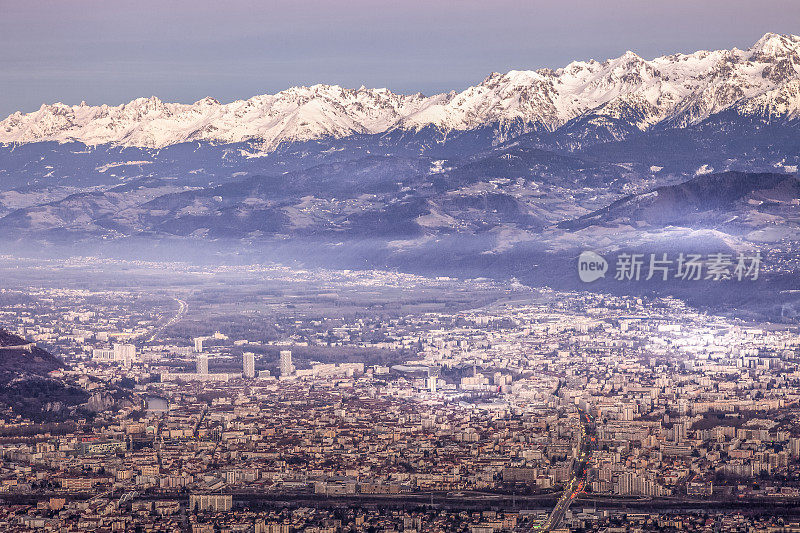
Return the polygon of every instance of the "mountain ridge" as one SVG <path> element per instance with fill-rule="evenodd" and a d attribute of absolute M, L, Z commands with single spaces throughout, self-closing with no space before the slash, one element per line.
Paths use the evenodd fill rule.
<path fill-rule="evenodd" d="M 394 131 L 416 132 L 432 127 L 443 140 L 452 132 L 472 131 L 489 126 L 498 144 L 530 131 L 553 132 L 582 119 L 622 123 L 635 130 L 646 131 L 656 127 L 679 128 L 698 123 L 717 113 L 735 108 L 739 114 L 795 118 L 800 114 L 800 36 L 767 33 L 747 50 L 733 49 L 666 55 L 648 61 L 629 51 L 619 57 L 602 61 L 575 61 L 560 69 L 516 70 L 488 75 L 481 83 L 461 91 L 425 96 L 421 94 L 397 94 L 387 89 L 350 89 L 327 84 L 290 88 L 273 95 L 267 94 L 223 104 L 209 96 L 192 104 L 165 103 L 156 97 L 140 98 L 119 106 L 45 105 L 33 113 L 13 113 L 0 123 L 0 144 L 49 141 L 159 148 L 190 141 L 207 141 L 221 144 L 257 140 L 267 153 L 286 143 L 364 134 L 389 134 Z M 617 128 L 611 135 L 624 138 L 627 128 Z"/>
<path fill-rule="evenodd" d="M 628 224 L 632 221 L 657 226 L 673 225 L 706 227 L 725 226 L 729 231 L 735 218 L 715 220 L 713 215 L 723 212 L 729 214 L 745 205 L 763 211 L 765 207 L 789 207 L 796 204 L 800 195 L 800 180 L 792 174 L 780 173 L 750 173 L 728 172 L 701 175 L 682 183 L 658 187 L 650 191 L 621 198 L 601 209 L 575 219 L 559 223 L 558 227 L 575 231 L 594 225 Z"/>

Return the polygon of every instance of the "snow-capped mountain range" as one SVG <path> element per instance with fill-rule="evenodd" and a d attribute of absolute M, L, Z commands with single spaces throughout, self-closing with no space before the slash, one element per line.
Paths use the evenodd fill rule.
<path fill-rule="evenodd" d="M 689 126 L 725 110 L 770 120 L 776 117 L 795 119 L 800 113 L 800 36 L 769 34 L 746 50 L 733 49 L 664 56 L 648 61 L 631 52 L 603 62 L 579 60 L 557 70 L 513 71 L 503 74 L 493 73 L 477 85 L 462 91 L 430 96 L 397 94 L 385 89 L 347 89 L 332 84 L 290 88 L 273 95 L 263 95 L 224 104 L 208 97 L 192 104 L 166 103 L 155 97 L 140 98 L 119 106 L 100 106 L 53 104 L 27 114 L 16 112 L 0 122 L 0 144 L 50 141 L 160 148 L 187 141 L 226 143 L 257 140 L 266 151 L 288 142 L 430 128 L 444 137 L 450 133 L 491 127 L 498 141 L 529 131 L 553 132 L 581 116 L 594 121 L 620 121 L 640 131 Z"/>

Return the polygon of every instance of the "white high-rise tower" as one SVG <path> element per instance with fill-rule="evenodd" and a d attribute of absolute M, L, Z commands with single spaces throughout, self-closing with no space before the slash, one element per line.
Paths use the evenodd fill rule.
<path fill-rule="evenodd" d="M 279 365 L 280 369 L 280 376 L 288 376 L 292 374 L 294 370 L 292 363 L 292 355 L 291 351 L 287 350 L 281 350 L 280 353 Z"/>
<path fill-rule="evenodd" d="M 209 359 L 207 354 L 198 354 L 196 361 L 196 370 L 197 374 L 208 374 L 208 359 Z"/>
<path fill-rule="evenodd" d="M 427 379 L 427 387 L 430 393 L 436 393 L 437 391 L 437 382 L 438 378 L 434 375 L 435 376 L 429 376 Z"/>
<path fill-rule="evenodd" d="M 243 376 L 246 378 L 255 378 L 255 370 L 254 353 L 250 352 L 245 352 L 243 355 Z"/>
<path fill-rule="evenodd" d="M 135 346 L 131 344 L 124 344 L 116 343 L 113 345 L 114 357 L 115 361 L 121 361 L 126 368 L 130 368 L 136 356 Z"/>

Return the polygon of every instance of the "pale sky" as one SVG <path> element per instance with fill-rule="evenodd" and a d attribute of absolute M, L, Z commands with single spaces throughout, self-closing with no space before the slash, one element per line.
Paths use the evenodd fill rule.
<path fill-rule="evenodd" d="M 333 83 L 351 87 L 388 87 L 394 91 L 432 93 L 461 89 L 479 82 L 490 72 L 563 66 L 575 59 L 607 59 L 631 50 L 648 59 L 666 53 L 749 46 L 767 31 L 800 34 L 800 1 L 683 0 L 661 1 L 642 0 L 474 1 L 367 1 L 135 0 L 0 0 L 0 119 L 17 110 L 29 112 L 46 103 L 119 104 L 140 96 L 156 95 L 163 100 L 190 103 L 209 95 L 225 102 L 305 84 Z"/>

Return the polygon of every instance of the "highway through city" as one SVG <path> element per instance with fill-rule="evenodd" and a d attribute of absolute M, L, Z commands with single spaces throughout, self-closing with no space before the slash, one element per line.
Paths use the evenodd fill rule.
<path fill-rule="evenodd" d="M 580 422 L 580 440 L 577 455 L 572 462 L 571 476 L 564 489 L 562 495 L 545 521 L 541 523 L 535 522 L 525 527 L 520 531 L 550 531 L 558 528 L 570 506 L 584 490 L 586 482 L 587 465 L 596 442 L 596 435 L 595 426 L 590 414 L 579 407 L 577 409 Z"/>
<path fill-rule="evenodd" d="M 163 324 L 155 328 L 151 335 L 147 338 L 147 342 L 151 342 L 155 340 L 157 336 L 167 328 L 172 325 L 178 322 L 185 314 L 188 308 L 187 302 L 178 298 L 173 298 L 180 305 L 175 315 L 169 320 Z"/>

